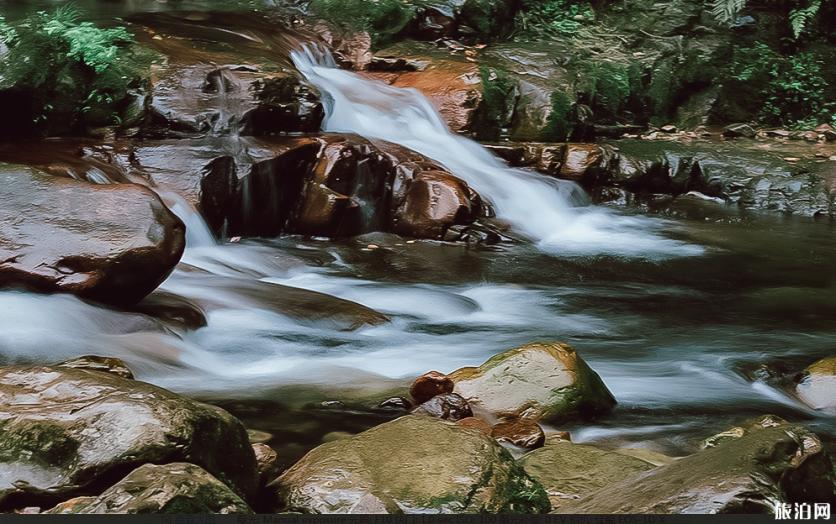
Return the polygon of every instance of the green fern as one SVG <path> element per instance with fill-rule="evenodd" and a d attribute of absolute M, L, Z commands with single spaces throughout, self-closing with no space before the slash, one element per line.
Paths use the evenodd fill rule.
<path fill-rule="evenodd" d="M 746 0 L 712 0 L 711 7 L 711 15 L 719 22 L 725 24 L 732 24 L 737 18 L 740 13 L 746 6 Z"/>
<path fill-rule="evenodd" d="M 789 14 L 790 25 L 794 36 L 797 40 L 802 35 L 819 12 L 821 5 L 821 0 L 811 0 L 809 5 L 805 7 L 793 9 Z"/>

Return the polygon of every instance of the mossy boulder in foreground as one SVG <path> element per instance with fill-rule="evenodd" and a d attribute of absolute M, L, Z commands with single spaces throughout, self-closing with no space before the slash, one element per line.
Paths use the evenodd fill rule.
<path fill-rule="evenodd" d="M 227 486 L 200 467 L 189 463 L 174 463 L 163 465 L 147 464 L 136 469 L 97 497 L 78 497 L 60 504 L 46 513 L 63 514 L 67 513 L 78 514 L 242 514 L 253 513 L 248 505 Z"/>
<path fill-rule="evenodd" d="M 498 513 L 502 512 L 541 513 L 549 510 L 548 498 L 541 485 L 530 478 L 503 447 L 482 432 L 432 418 L 409 415 L 381 425 L 350 438 L 327 443 L 314 449 L 270 485 L 277 498 L 277 510 L 311 513 Z"/>
<path fill-rule="evenodd" d="M 642 514 L 773 513 L 775 501 L 788 502 L 836 502 L 836 482 L 833 465 L 818 436 L 802 426 L 779 423 L 758 429 L 753 424 L 749 432 L 740 437 L 721 441 L 717 446 L 610 485 L 574 503 L 562 505 L 556 512 L 574 514 L 608 514 L 617 513 Z"/>
<path fill-rule="evenodd" d="M 243 426 L 238 420 L 219 408 L 193 401 L 149 384 L 124 378 L 112 373 L 58 366 L 29 368 L 11 367 L 0 369 L 0 509 L 21 507 L 27 505 L 47 506 L 68 498 L 91 493 L 122 478 L 132 469 L 147 463 L 189 462 L 200 466 L 244 497 L 252 497 L 257 486 L 256 460 Z"/>
<path fill-rule="evenodd" d="M 574 417 L 587 417 L 608 411 L 617 403 L 601 379 L 570 346 L 559 343 L 534 343 L 496 355 L 480 366 L 462 368 L 449 375 L 455 384 L 454 392 L 468 400 L 474 413 L 491 418 L 526 418 L 558 423 Z"/>
<path fill-rule="evenodd" d="M 544 447 L 528 453 L 519 460 L 521 464 L 527 472 L 544 486 L 554 508 L 584 497 L 608 485 L 637 475 L 656 466 L 648 462 L 613 451 L 609 451 L 586 445 L 577 444 L 567 441 L 550 438 Z"/>

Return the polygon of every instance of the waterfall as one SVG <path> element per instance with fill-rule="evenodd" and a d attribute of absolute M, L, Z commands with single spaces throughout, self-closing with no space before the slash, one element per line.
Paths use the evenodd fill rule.
<path fill-rule="evenodd" d="M 660 230 L 670 226 L 664 221 L 623 215 L 595 206 L 581 206 L 583 191 L 574 184 L 520 169 L 512 169 L 476 142 L 451 132 L 429 101 L 417 90 L 394 87 L 338 68 L 329 50 L 306 46 L 290 54 L 295 66 L 323 95 L 326 117 L 322 126 L 325 131 L 356 133 L 367 138 L 387 140 L 415 150 L 440 163 L 467 183 L 493 204 L 498 217 L 510 223 L 519 232 L 533 240 L 542 250 L 567 255 L 607 254 L 649 257 L 669 255 L 694 255 L 702 253 L 702 248 L 663 237 Z"/>

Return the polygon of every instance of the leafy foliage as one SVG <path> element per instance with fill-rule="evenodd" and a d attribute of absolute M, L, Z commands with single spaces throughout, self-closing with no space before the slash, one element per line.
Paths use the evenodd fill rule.
<path fill-rule="evenodd" d="M 375 42 L 384 41 L 401 31 L 415 16 L 416 6 L 412 3 L 401 0 L 312 0 L 308 6 L 311 13 L 325 20 L 339 24 L 350 30 L 365 31 L 369 32 Z"/>
<path fill-rule="evenodd" d="M 758 94 L 761 107 L 758 117 L 763 123 L 778 125 L 793 125 L 806 120 L 828 120 L 831 115 L 826 102 L 827 83 L 823 76 L 822 63 L 811 53 L 805 52 L 786 57 L 775 51 L 763 43 L 758 43 L 751 47 L 739 49 L 735 53 L 730 68 L 730 75 L 732 80 L 759 86 Z"/>
<path fill-rule="evenodd" d="M 482 66 L 480 70 L 483 88 L 482 103 L 474 125 L 477 138 L 485 140 L 496 140 L 500 138 L 503 125 L 508 123 L 507 121 L 513 108 L 515 90 L 517 85 L 507 72 Z"/>
<path fill-rule="evenodd" d="M 102 29 L 89 22 L 83 22 L 79 13 L 73 6 L 63 6 L 52 12 L 38 11 L 15 26 L 0 22 L 0 38 L 6 50 L 0 61 L 0 87 L 30 90 L 39 100 L 40 113 L 34 116 L 37 123 L 44 124 L 51 119 L 63 120 L 70 127 L 83 122 L 95 124 L 118 121 L 118 104 L 128 96 L 128 90 L 139 83 L 144 72 L 150 64 L 150 55 L 140 52 L 132 35 L 122 27 Z"/>
<path fill-rule="evenodd" d="M 521 33 L 533 36 L 544 35 L 575 35 L 584 24 L 595 20 L 594 12 L 587 2 L 574 2 L 570 0 L 524 0 L 516 18 L 517 30 Z"/>
<path fill-rule="evenodd" d="M 732 24 L 746 5 L 746 0 L 712 0 L 711 5 L 711 13 L 717 21 L 726 24 Z"/>
<path fill-rule="evenodd" d="M 588 62 L 585 66 L 585 70 L 582 77 L 583 81 L 579 88 L 588 98 L 592 106 L 602 109 L 610 113 L 615 113 L 624 106 L 633 92 L 637 82 L 636 73 L 629 64 L 602 59 Z"/>
<path fill-rule="evenodd" d="M 797 40 L 809 27 L 821 8 L 821 0 L 810 0 L 809 4 L 804 7 L 799 7 L 790 11 L 789 16 L 790 26 L 794 36 Z"/>

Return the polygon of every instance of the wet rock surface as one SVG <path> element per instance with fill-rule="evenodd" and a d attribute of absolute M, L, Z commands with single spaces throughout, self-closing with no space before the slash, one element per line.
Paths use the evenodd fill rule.
<path fill-rule="evenodd" d="M 541 483 L 548 493 L 553 509 L 557 509 L 568 503 L 581 499 L 613 483 L 637 476 L 641 473 L 653 469 L 653 465 L 640 459 L 586 445 L 577 444 L 550 437 L 544 447 L 527 453 L 519 461 L 526 471 Z"/>
<path fill-rule="evenodd" d="M 413 412 L 413 414 L 420 415 L 425 415 L 446 420 L 455 421 L 473 416 L 472 411 L 467 401 L 460 396 L 453 393 L 445 393 L 436 396 L 418 406 Z"/>
<path fill-rule="evenodd" d="M 200 467 L 190 463 L 177 462 L 163 465 L 146 464 L 134 470 L 121 480 L 96 497 L 83 497 L 70 499 L 45 512 L 51 514 L 249 514 L 253 512 L 243 499 L 226 485 Z"/>
<path fill-rule="evenodd" d="M 0 209 L 0 285 L 46 292 L 65 292 L 111 304 L 132 304 L 149 293 L 169 274 L 179 260 L 184 248 L 184 227 L 181 221 L 169 211 L 155 194 L 145 188 L 130 184 L 98 185 L 52 176 L 19 166 L 0 165 L 0 179 L 5 190 Z"/>
<path fill-rule="evenodd" d="M 818 437 L 803 426 L 782 424 L 777 426 L 759 429 L 668 465 L 656 468 L 641 475 L 617 482 L 594 493 L 579 501 L 561 506 L 557 513 L 756 513 L 773 514 L 773 499 L 791 502 L 830 501 L 836 499 L 836 481 L 831 460 Z"/>
<path fill-rule="evenodd" d="M 491 429 L 491 436 L 499 442 L 510 444 L 517 447 L 528 449 L 535 449 L 543 446 L 546 436 L 542 428 L 536 423 L 526 420 L 516 420 L 497 423 Z"/>
<path fill-rule="evenodd" d="M 410 415 L 381 425 L 351 438 L 328 443 L 313 450 L 271 484 L 278 501 L 277 510 L 316 513 L 491 513 L 502 512 L 537 513 L 548 510 L 548 502 L 541 486 L 529 478 L 504 449 L 482 432 L 431 418 Z"/>
<path fill-rule="evenodd" d="M 795 393 L 801 400 L 814 409 L 831 414 L 836 414 L 836 357 L 829 357 L 818 361 L 807 367 L 802 374 L 795 388 Z"/>
<path fill-rule="evenodd" d="M 0 507 L 6 508 L 48 503 L 86 493 L 116 481 L 128 472 L 144 463 L 189 462 L 201 466 L 243 497 L 253 496 L 256 485 L 256 461 L 242 424 L 221 409 L 193 401 L 149 384 L 120 377 L 112 373 L 60 366 L 28 368 L 12 367 L 0 369 L 0 473 Z"/>
<path fill-rule="evenodd" d="M 490 418 L 524 418 L 533 421 L 558 422 L 575 417 L 589 417 L 609 411 L 617 403 L 600 378 L 580 357 L 571 347 L 560 343 L 543 344 L 535 343 L 507 351 L 493 357 L 480 366 L 463 368 L 449 374 L 455 385 L 454 392 L 467 399 L 475 414 Z"/>
<path fill-rule="evenodd" d="M 437 395 L 453 392 L 454 385 L 451 379 L 442 373 L 435 371 L 429 371 L 416 379 L 410 387 L 410 395 L 416 404 L 422 404 Z"/>

